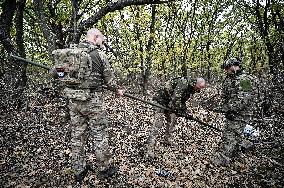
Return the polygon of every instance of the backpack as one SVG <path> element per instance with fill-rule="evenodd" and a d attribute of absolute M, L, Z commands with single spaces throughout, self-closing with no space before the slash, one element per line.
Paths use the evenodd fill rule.
<path fill-rule="evenodd" d="M 92 61 L 91 57 L 88 53 L 94 49 L 90 47 L 80 48 L 73 44 L 69 48 L 61 49 L 54 50 L 52 53 L 54 58 L 54 68 L 56 69 L 59 80 L 63 82 L 64 84 L 68 86 L 69 85 L 73 86 L 77 85 L 81 85 L 90 74 L 91 73 Z"/>

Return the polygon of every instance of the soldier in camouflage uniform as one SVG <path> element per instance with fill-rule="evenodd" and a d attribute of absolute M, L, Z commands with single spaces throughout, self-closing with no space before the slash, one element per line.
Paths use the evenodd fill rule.
<path fill-rule="evenodd" d="M 69 110 L 71 121 L 72 130 L 71 137 L 72 159 L 73 168 L 75 172 L 75 178 L 77 182 L 82 182 L 88 171 L 92 165 L 87 165 L 86 162 L 85 146 L 87 141 L 91 142 L 90 145 L 96 157 L 97 167 L 101 176 L 105 177 L 113 175 L 114 169 L 109 167 L 110 155 L 108 145 L 109 136 L 107 131 L 108 125 L 106 117 L 106 113 L 103 106 L 103 100 L 102 85 L 106 85 L 117 89 L 117 95 L 122 96 L 124 91 L 123 89 L 118 89 L 111 66 L 104 52 L 101 50 L 104 42 L 104 37 L 98 29 L 92 28 L 87 33 L 86 39 L 77 46 L 80 48 L 87 48 L 92 47 L 93 50 L 89 52 L 92 62 L 92 66 L 87 70 L 90 76 L 81 84 L 73 86 L 66 85 L 64 92 L 69 101 Z"/>
<path fill-rule="evenodd" d="M 232 58 L 225 61 L 222 66 L 227 75 L 223 85 L 222 100 L 223 104 L 221 109 L 226 112 L 225 128 L 223 132 L 223 140 L 216 154 L 213 156 L 212 161 L 214 164 L 224 166 L 230 164 L 232 160 L 239 148 L 238 148 L 241 143 L 241 136 L 243 132 L 245 126 L 249 124 L 252 116 L 256 114 L 258 110 L 259 92 L 258 86 L 255 78 L 247 74 L 242 70 L 241 66 L 241 62 L 236 58 Z M 250 147 L 250 143 L 246 143 L 246 147 Z"/>
<path fill-rule="evenodd" d="M 167 81 L 164 87 L 160 89 L 157 93 L 152 99 L 161 105 L 166 107 L 172 109 L 181 114 L 187 114 L 186 107 L 186 102 L 194 93 L 198 92 L 206 86 L 204 78 L 191 79 L 186 77 L 179 77 L 168 81 Z M 165 139 L 168 144 L 172 144 L 171 140 L 171 136 L 176 122 L 176 114 L 158 108 L 155 115 L 155 120 L 153 125 L 150 130 L 150 134 L 147 140 L 147 155 L 150 157 L 154 157 L 154 152 L 153 152 L 156 142 L 156 138 L 159 131 L 162 127 L 164 118 L 165 115 L 166 123 L 166 128 Z"/>

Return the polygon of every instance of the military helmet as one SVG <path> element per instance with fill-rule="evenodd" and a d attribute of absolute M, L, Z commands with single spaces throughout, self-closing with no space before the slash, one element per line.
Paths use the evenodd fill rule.
<path fill-rule="evenodd" d="M 225 60 L 223 64 L 221 66 L 222 69 L 225 69 L 230 67 L 234 65 L 239 66 L 241 65 L 241 62 L 236 58 L 232 58 Z"/>

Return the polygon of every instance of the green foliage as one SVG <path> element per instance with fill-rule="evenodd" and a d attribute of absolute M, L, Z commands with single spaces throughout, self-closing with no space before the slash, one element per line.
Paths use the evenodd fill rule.
<path fill-rule="evenodd" d="M 152 18 L 152 10 L 150 5 L 136 6 L 128 6 L 121 10 L 108 13 L 93 26 L 99 28 L 106 35 L 108 43 L 117 51 L 119 57 L 113 58 L 113 66 L 125 75 L 132 73 L 139 73 L 144 74 L 146 69 L 150 67 L 152 74 L 158 74 L 163 73 L 171 75 L 180 75 L 184 72 L 186 68 L 195 69 L 201 69 L 204 74 L 208 68 L 214 72 L 221 72 L 219 64 L 225 59 L 232 56 L 240 57 L 244 61 L 245 67 L 252 71 L 258 71 L 267 68 L 268 61 L 267 56 L 267 50 L 264 42 L 261 37 L 257 23 L 256 15 L 252 11 L 255 4 L 244 1 L 235 2 L 230 0 L 212 1 L 205 0 L 197 1 L 182 0 L 164 4 L 156 5 L 156 10 L 154 28 L 154 33 L 150 34 L 150 29 Z M 72 15 L 74 14 L 71 1 L 67 0 L 63 0 L 55 1 L 51 0 L 43 1 L 43 8 L 46 20 L 49 25 L 47 27 L 56 37 L 52 39 L 45 38 L 34 10 L 34 1 L 27 0 L 24 20 L 25 36 L 25 44 L 27 51 L 27 57 L 33 57 L 35 60 L 47 62 L 49 58 L 47 51 L 49 40 L 59 40 L 62 44 L 73 34 L 65 30 L 72 28 Z M 91 16 L 113 1 L 91 1 L 83 0 L 79 2 L 79 9 L 77 15 L 77 25 Z M 279 34 L 279 29 L 271 26 L 269 32 L 271 37 L 270 39 L 273 44 L 283 38 L 283 31 Z M 284 12 L 280 3 L 274 3 L 270 8 L 278 11 L 283 18 Z M 147 46 L 149 42 L 151 38 L 151 51 L 147 51 Z M 269 21 L 272 22 L 272 15 L 269 15 Z M 262 8 L 260 13 L 264 15 L 264 9 Z M 273 19 L 280 20 L 277 16 Z"/>

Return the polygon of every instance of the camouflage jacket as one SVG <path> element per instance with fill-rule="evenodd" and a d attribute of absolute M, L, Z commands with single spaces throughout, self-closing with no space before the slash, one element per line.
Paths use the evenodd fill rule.
<path fill-rule="evenodd" d="M 101 86 L 104 84 L 111 87 L 117 88 L 117 84 L 115 79 L 114 72 L 110 64 L 106 55 L 99 47 L 95 47 L 94 50 L 89 53 L 92 59 L 92 63 L 91 72 L 89 78 L 87 78 L 86 82 L 90 82 L 89 83 L 90 88 L 94 88 L 97 90 L 101 90 Z M 93 44 L 87 41 L 83 41 L 77 46 L 80 47 L 87 48 L 93 45 Z"/>
<path fill-rule="evenodd" d="M 237 114 L 244 115 L 251 115 L 258 111 L 259 91 L 259 89 L 257 83 L 256 78 L 245 73 L 240 71 L 240 72 L 232 76 L 227 76 L 223 84 L 223 90 L 222 94 L 223 108 L 226 111 L 230 111 L 237 112 Z"/>
<path fill-rule="evenodd" d="M 166 82 L 164 87 L 160 89 L 157 93 L 152 99 L 156 101 L 160 104 L 166 107 L 176 110 L 186 110 L 186 102 L 192 95 L 195 91 L 193 88 L 196 82 L 196 80 L 189 79 L 185 77 L 180 77 L 172 79 Z"/>

